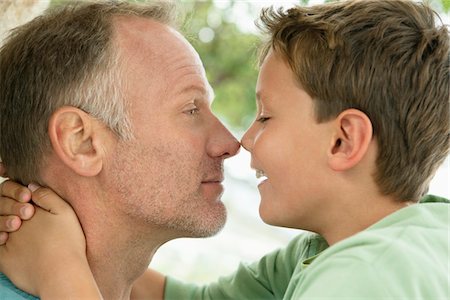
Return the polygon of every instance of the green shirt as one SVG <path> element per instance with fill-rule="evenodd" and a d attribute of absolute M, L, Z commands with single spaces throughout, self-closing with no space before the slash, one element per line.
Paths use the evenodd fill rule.
<path fill-rule="evenodd" d="M 409 206 L 390 215 L 363 231 L 328 248 L 324 240 L 319 236 L 312 234 L 305 234 L 296 238 L 285 248 L 269 254 L 257 262 L 250 265 L 241 265 L 235 274 L 222 278 L 216 283 L 201 287 L 184 284 L 171 278 L 167 279 L 165 294 L 166 300 L 185 299 L 311 299 L 323 300 L 332 299 L 367 300 L 372 299 L 413 300 L 450 300 L 450 206 L 448 200 L 433 196 L 427 196 L 418 204 Z"/>

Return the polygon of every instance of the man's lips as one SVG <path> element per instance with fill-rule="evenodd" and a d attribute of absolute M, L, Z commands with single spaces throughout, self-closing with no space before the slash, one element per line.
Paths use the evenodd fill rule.
<path fill-rule="evenodd" d="M 208 178 L 204 180 L 203 179 L 201 183 L 203 184 L 204 183 L 222 183 L 224 181 L 224 177 L 222 176 L 216 176 Z"/>
<path fill-rule="evenodd" d="M 220 196 L 223 192 L 224 188 L 222 183 L 223 181 L 223 177 L 216 177 L 214 178 L 210 178 L 206 179 L 201 182 L 201 189 L 203 194 L 206 198 L 211 199 L 220 200 Z"/>

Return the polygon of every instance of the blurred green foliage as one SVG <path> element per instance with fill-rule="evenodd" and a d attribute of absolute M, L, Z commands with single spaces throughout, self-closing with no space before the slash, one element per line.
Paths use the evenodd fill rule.
<path fill-rule="evenodd" d="M 447 13 L 450 11 L 450 0 L 441 0 L 444 12 Z"/>
<path fill-rule="evenodd" d="M 198 51 L 204 63 L 208 78 L 215 92 L 216 97 L 213 103 L 213 111 L 229 126 L 235 131 L 241 131 L 248 127 L 254 118 L 255 110 L 255 85 L 257 78 L 257 48 L 260 38 L 257 32 L 245 32 L 236 24 L 241 20 L 233 20 L 229 17 L 237 10 L 233 9 L 238 5 L 247 4 L 248 9 L 252 9 L 254 1 L 236 0 L 221 0 L 220 8 L 211 0 L 202 1 L 184 0 L 179 0 L 180 6 L 185 12 L 186 19 L 182 28 L 183 32 Z M 450 0 L 430 0 L 435 7 L 448 13 L 450 9 Z M 65 2 L 68 0 L 52 0 L 52 5 Z M 307 5 L 310 0 L 298 0 L 298 4 Z M 335 0 L 323 0 L 323 2 L 330 2 Z M 138 2 L 147 0 L 134 0 Z"/>

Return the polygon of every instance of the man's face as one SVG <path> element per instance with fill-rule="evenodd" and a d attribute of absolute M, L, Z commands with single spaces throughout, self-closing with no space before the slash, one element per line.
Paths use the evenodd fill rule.
<path fill-rule="evenodd" d="M 130 103 L 130 119 L 133 129 L 134 137 L 133 141 L 120 141 L 113 153 L 113 162 L 109 166 L 110 184 L 121 197 L 116 209 L 126 216 L 133 222 L 168 230 L 175 235 L 190 236 L 209 236 L 221 229 L 226 219 L 226 210 L 220 199 L 223 189 L 223 160 L 236 154 L 239 148 L 239 143 L 211 112 L 212 90 L 206 78 L 202 62 L 193 48 L 181 35 L 168 27 L 147 19 L 126 17 L 119 19 L 116 24 L 117 38 L 123 74 L 124 96 Z"/>

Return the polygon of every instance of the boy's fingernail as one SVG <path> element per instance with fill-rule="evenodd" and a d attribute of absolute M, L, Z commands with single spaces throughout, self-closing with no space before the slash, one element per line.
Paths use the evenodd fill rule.
<path fill-rule="evenodd" d="M 15 218 L 11 219 L 10 218 L 7 222 L 7 227 L 12 230 L 18 227 L 19 224 L 18 223 L 17 219 Z"/>
<path fill-rule="evenodd" d="M 33 192 L 39 188 L 41 187 L 37 184 L 35 183 L 30 183 L 28 186 L 29 189 Z"/>
<path fill-rule="evenodd" d="M 31 215 L 32 211 L 32 207 L 28 205 L 25 206 L 20 209 L 20 213 L 22 217 L 29 217 Z"/>
<path fill-rule="evenodd" d="M 29 194 L 28 192 L 24 192 L 19 195 L 21 201 L 22 200 L 24 202 L 28 201 L 29 199 Z"/>
<path fill-rule="evenodd" d="M 12 229 L 13 221 L 12 223 L 13 220 L 12 219 L 8 219 L 6 222 L 6 226 L 8 229 Z"/>

